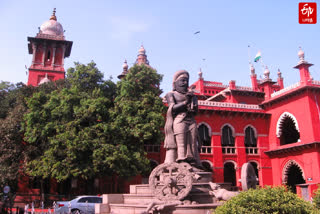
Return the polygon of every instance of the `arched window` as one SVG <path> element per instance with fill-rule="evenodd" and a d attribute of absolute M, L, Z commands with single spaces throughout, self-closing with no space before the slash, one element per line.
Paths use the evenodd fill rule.
<path fill-rule="evenodd" d="M 225 125 L 222 129 L 222 133 L 221 144 L 224 148 L 224 146 L 234 147 L 235 143 L 234 134 L 233 136 L 233 131 L 229 125 Z"/>
<path fill-rule="evenodd" d="M 47 55 L 47 61 L 49 61 L 51 56 L 51 54 L 50 50 L 48 50 Z"/>
<path fill-rule="evenodd" d="M 208 127 L 205 124 L 201 124 L 198 128 L 199 135 L 202 142 L 202 145 L 205 146 L 211 146 L 211 138 L 210 136 Z"/>
<path fill-rule="evenodd" d="M 296 118 L 291 114 L 287 112 L 284 112 L 280 117 L 277 124 L 277 135 L 280 139 L 280 145 L 284 145 L 294 143 L 299 141 L 300 137 L 299 129 L 298 126 Z"/>
<path fill-rule="evenodd" d="M 294 121 L 289 117 L 285 117 L 283 121 L 282 132 L 281 136 L 280 137 L 280 144 L 282 145 L 289 144 L 293 143 L 298 142 L 299 138 L 300 138 L 300 134 L 297 130 L 295 126 Z"/>
<path fill-rule="evenodd" d="M 256 131 L 253 127 L 249 125 L 246 129 L 245 127 L 245 141 L 246 153 L 249 154 L 258 154 L 257 141 L 257 135 Z"/>
<path fill-rule="evenodd" d="M 255 131 L 252 127 L 248 126 L 245 130 L 245 146 L 248 147 L 257 147 L 257 140 Z"/>
<path fill-rule="evenodd" d="M 213 165 L 211 161 L 207 160 L 201 160 L 201 162 L 203 169 L 207 172 L 213 172 Z"/>

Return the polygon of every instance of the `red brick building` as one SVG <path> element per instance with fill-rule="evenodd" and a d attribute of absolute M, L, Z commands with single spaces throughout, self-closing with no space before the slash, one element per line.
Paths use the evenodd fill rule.
<path fill-rule="evenodd" d="M 284 184 L 290 186 L 292 190 L 300 194 L 306 199 L 310 199 L 311 194 L 320 182 L 320 112 L 319 108 L 320 98 L 320 82 L 312 79 L 309 70 L 312 64 L 307 62 L 304 57 L 304 53 L 301 49 L 298 54 L 299 58 L 298 64 L 294 68 L 298 70 L 296 75 L 300 75 L 300 81 L 294 85 L 284 88 L 283 78 L 279 69 L 277 81 L 270 80 L 270 72 L 266 66 L 263 79 L 257 79 L 253 65 L 250 66 L 252 87 L 237 86 L 236 81 L 231 80 L 228 85 L 224 85 L 220 82 L 205 81 L 200 70 L 198 80 L 190 86 L 198 96 L 199 102 L 199 112 L 196 118 L 200 135 L 204 142 L 201 152 L 202 163 L 205 168 L 213 172 L 213 181 L 218 182 L 231 182 L 234 186 L 241 187 L 241 168 L 244 163 L 248 162 L 252 163 L 259 178 L 259 185 L 279 185 Z M 145 145 L 149 157 L 153 162 L 154 166 L 164 161 L 165 149 Z"/>
<path fill-rule="evenodd" d="M 277 81 L 270 80 L 270 72 L 266 66 L 263 79 L 258 79 L 253 66 L 250 67 L 252 87 L 237 86 L 236 81 L 231 80 L 228 85 L 218 82 L 204 80 L 202 72 L 199 72 L 199 79 L 190 86 L 195 92 L 199 99 L 199 112 L 196 118 L 200 135 L 204 142 L 201 151 L 201 157 L 203 165 L 206 169 L 213 172 L 213 181 L 218 182 L 229 182 L 240 188 L 241 168 L 244 163 L 250 162 L 254 165 L 261 186 L 286 184 L 290 186 L 305 198 L 309 199 L 313 190 L 320 181 L 320 112 L 319 108 L 320 98 L 320 81 L 313 80 L 308 70 L 312 65 L 305 60 L 304 53 L 301 49 L 298 54 L 299 60 L 295 67 L 300 78 L 299 82 L 284 89 L 283 79 L 279 70 Z M 42 25 L 36 37 L 28 37 L 29 45 L 29 53 L 33 55 L 32 63 L 29 69 L 28 85 L 37 85 L 46 82 L 64 78 L 64 58 L 70 55 L 72 42 L 65 40 L 62 25 L 58 23 L 54 12 L 50 19 Z M 144 145 L 153 167 L 164 161 L 165 151 L 162 146 Z M 105 193 L 112 190 L 115 181 L 107 181 L 103 179 L 94 179 L 93 183 L 97 192 Z M 136 63 L 150 65 L 145 50 L 141 45 Z M 65 185 L 72 189 L 77 189 L 81 186 L 77 180 L 69 180 Z M 120 79 L 128 73 L 128 66 L 125 60 L 122 73 L 118 75 Z M 26 183 L 21 182 L 20 190 L 27 192 L 33 188 L 26 188 Z M 50 192 L 57 191 L 57 184 L 50 186 Z M 130 182 L 137 183 L 141 182 L 141 178 L 138 177 Z M 126 183 L 124 190 L 128 188 L 129 183 Z M 143 183 L 147 178 L 142 179 Z"/>

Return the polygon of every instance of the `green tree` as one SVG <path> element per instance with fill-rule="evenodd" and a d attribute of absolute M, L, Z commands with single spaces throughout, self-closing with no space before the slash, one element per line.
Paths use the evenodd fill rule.
<path fill-rule="evenodd" d="M 95 150 L 100 150 L 101 145 L 112 135 L 108 130 L 110 119 L 109 114 L 109 110 L 113 105 L 112 99 L 115 93 L 111 91 L 115 89 L 113 81 L 103 81 L 103 75 L 96 67 L 96 63 L 92 62 L 87 65 L 75 63 L 75 68 L 68 69 L 67 77 L 65 87 L 58 88 L 50 93 L 46 93 L 42 91 L 35 93 L 32 98 L 28 99 L 28 104 L 29 112 L 24 116 L 25 122 L 24 128 L 25 134 L 25 139 L 29 146 L 35 148 L 28 156 L 28 173 L 32 176 L 46 178 L 54 178 L 60 181 L 75 177 L 90 178 L 100 172 L 94 165 L 94 155 Z"/>
<path fill-rule="evenodd" d="M 12 191 L 15 191 L 19 175 L 24 172 L 24 168 L 23 161 L 25 157 L 27 149 L 23 141 L 23 137 L 21 130 L 21 122 L 22 122 L 24 113 L 27 111 L 26 103 L 24 98 L 32 95 L 34 88 L 27 86 L 21 83 L 15 85 L 11 84 L 5 84 L 10 87 L 2 87 L 0 90 L 0 95 L 2 95 L 0 103 L 0 172 L 0 187 L 8 183 L 11 187 Z"/>
<path fill-rule="evenodd" d="M 300 198 L 295 194 L 287 190 L 285 187 L 280 186 L 278 187 L 269 187 L 257 189 L 251 189 L 247 191 L 241 193 L 217 208 L 214 212 L 216 214 L 253 214 L 251 213 L 260 214 L 272 213 L 287 214 L 301 214 L 318 213 L 312 205 L 312 204 Z"/>
<path fill-rule="evenodd" d="M 149 144 L 159 144 L 164 139 L 161 130 L 164 124 L 164 114 L 165 108 L 159 95 L 163 92 L 158 88 L 163 77 L 149 66 L 141 65 L 136 65 L 129 69 L 128 73 L 117 85 L 117 95 L 115 99 L 114 107 L 111 112 L 112 121 L 111 128 L 113 135 L 111 140 L 112 144 L 104 144 L 103 149 L 94 154 L 98 157 L 95 159 L 100 161 L 97 164 L 99 168 L 117 168 L 116 173 L 121 176 L 133 176 L 137 174 L 144 174 L 149 172 L 149 162 L 144 151 L 144 145 Z M 112 155 L 104 156 L 104 153 L 117 155 L 120 161 L 114 164 Z"/>

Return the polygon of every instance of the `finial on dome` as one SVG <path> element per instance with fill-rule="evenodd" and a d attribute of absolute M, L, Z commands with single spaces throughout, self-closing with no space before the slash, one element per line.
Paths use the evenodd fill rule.
<path fill-rule="evenodd" d="M 304 52 L 300 46 L 299 49 L 300 49 L 298 53 L 298 57 L 300 58 L 300 61 L 304 61 Z"/>
<path fill-rule="evenodd" d="M 50 20 L 53 20 L 57 21 L 56 14 L 55 16 L 56 11 L 56 8 L 53 9 L 53 14 L 51 15 Z"/>
<path fill-rule="evenodd" d="M 203 75 L 202 77 L 203 74 L 201 68 L 200 69 L 198 73 L 199 77 L 199 79 L 203 79 Z"/>

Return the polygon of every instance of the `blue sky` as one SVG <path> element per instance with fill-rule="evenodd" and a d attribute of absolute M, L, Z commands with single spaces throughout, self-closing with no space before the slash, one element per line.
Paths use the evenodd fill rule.
<path fill-rule="evenodd" d="M 116 76 L 122 72 L 122 64 L 126 58 L 130 67 L 135 61 L 140 45 L 144 44 L 151 66 L 164 76 L 161 86 L 165 93 L 171 90 L 171 83 L 174 72 L 183 68 L 190 72 L 191 83 L 197 80 L 200 67 L 205 80 L 216 81 L 226 84 L 231 80 L 236 80 L 236 85 L 245 86 L 251 86 L 248 62 L 248 44 L 251 48 L 252 60 L 259 49 L 262 54 L 263 62 L 269 67 L 271 79 L 276 80 L 278 67 L 283 74 L 285 87 L 299 81 L 298 71 L 292 68 L 299 60 L 297 54 L 300 46 L 304 49 L 306 60 L 315 64 L 310 70 L 313 78 L 320 81 L 320 32 L 319 23 L 312 25 L 302 25 L 298 23 L 298 0 L 285 0 L 281 1 L 271 0 L 252 1 L 178 0 L 94 0 L 90 1 L 76 0 L 50 0 L 0 0 L 0 39 L 1 43 L 0 62 L 0 80 L 14 82 L 27 82 L 25 65 L 29 68 L 32 58 L 27 49 L 27 36 L 34 37 L 38 31 L 38 27 L 51 16 L 53 8 L 57 8 L 56 16 L 66 31 L 65 36 L 67 40 L 74 41 L 71 56 L 65 60 L 65 69 L 69 68 L 76 61 L 83 63 L 87 63 L 94 60 L 100 70 L 104 73 L 106 78 L 112 76 L 114 81 L 118 81 Z M 264 73 L 261 64 L 254 63 L 258 77 Z M 316 1 L 319 9 L 320 2 Z M 195 35 L 196 30 L 201 32 Z"/>

